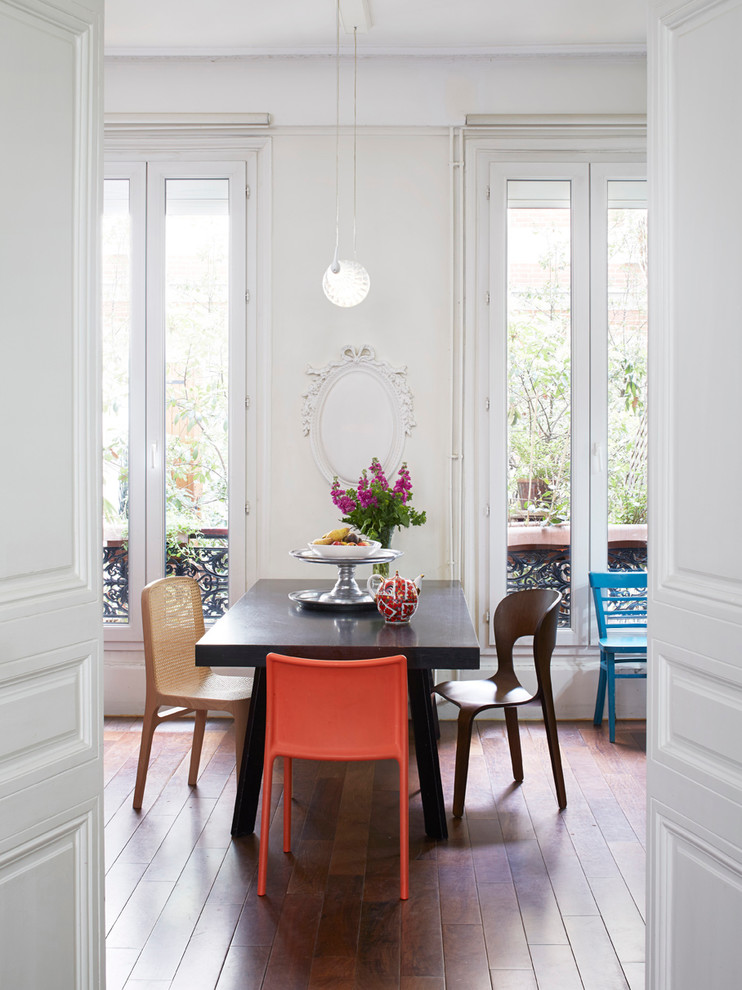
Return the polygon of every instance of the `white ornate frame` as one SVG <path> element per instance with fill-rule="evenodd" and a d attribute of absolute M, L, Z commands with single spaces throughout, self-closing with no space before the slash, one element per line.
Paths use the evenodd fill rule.
<path fill-rule="evenodd" d="M 401 465 L 405 438 L 416 424 L 413 415 L 413 397 L 407 381 L 407 366 L 395 368 L 385 362 L 376 360 L 374 348 L 367 344 L 357 347 L 346 344 L 341 351 L 341 359 L 318 369 L 308 366 L 305 372 L 314 379 L 308 390 L 303 394 L 302 425 L 304 435 L 310 437 L 314 460 L 323 475 L 330 483 L 336 475 L 344 488 L 357 484 L 358 476 L 347 478 L 333 461 L 333 451 L 327 441 L 328 433 L 332 433 L 332 424 L 323 423 L 323 416 L 329 396 L 340 381 L 347 386 L 347 376 L 358 375 L 359 403 L 347 412 L 357 414 L 360 426 L 362 422 L 366 433 L 374 415 L 373 408 L 363 408 L 363 395 L 370 377 L 377 392 L 381 391 L 387 399 L 392 418 L 392 438 L 388 450 L 380 460 L 387 476 L 392 475 Z"/>

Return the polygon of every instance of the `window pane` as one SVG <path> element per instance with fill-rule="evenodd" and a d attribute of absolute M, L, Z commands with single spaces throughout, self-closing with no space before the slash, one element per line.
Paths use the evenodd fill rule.
<path fill-rule="evenodd" d="M 102 361 L 103 373 L 102 392 L 103 414 L 102 426 L 103 444 L 103 582 L 104 618 L 105 622 L 126 623 L 129 619 L 128 527 L 129 523 L 128 484 L 129 444 L 129 373 L 130 351 L 131 273 L 129 179 L 109 179 L 104 181 L 104 210 L 102 224 Z"/>
<path fill-rule="evenodd" d="M 608 478 L 609 566 L 623 568 L 646 567 L 647 477 L 646 465 L 647 443 L 647 218 L 645 181 L 608 182 Z"/>
<path fill-rule="evenodd" d="M 166 573 L 192 574 L 200 583 L 207 618 L 224 613 L 228 602 L 227 556 L 228 402 L 228 254 L 229 250 L 228 179 L 167 179 L 166 184 L 166 506 Z"/>
<path fill-rule="evenodd" d="M 508 182 L 507 265 L 508 394 L 508 592 L 529 587 L 555 587 L 565 595 L 559 624 L 570 625 L 570 583 L 571 407 L 571 251 L 570 182 L 546 180 Z"/>

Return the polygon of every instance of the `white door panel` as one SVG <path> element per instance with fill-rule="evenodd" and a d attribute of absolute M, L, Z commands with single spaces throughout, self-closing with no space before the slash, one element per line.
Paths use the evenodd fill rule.
<path fill-rule="evenodd" d="M 737 933 L 742 900 L 742 754 L 742 531 L 733 521 L 742 485 L 739 432 L 742 410 L 739 370 L 742 365 L 738 286 L 742 255 L 742 190 L 740 186 L 742 79 L 737 45 L 742 33 L 742 1 L 653 2 L 649 38 L 650 119 L 650 516 L 653 537 L 650 565 L 649 729 L 648 744 L 649 833 L 648 886 L 649 928 L 648 986 L 655 990 L 715 990 L 738 985 L 742 947 Z"/>
<path fill-rule="evenodd" d="M 0 0 L 0 128 L 4 149 L 0 161 L 0 409 L 1 413 L 0 554 L 0 985 L 15 990 L 102 988 L 102 767 L 101 650 L 98 384 L 98 244 L 102 1 L 57 0 L 53 6 L 37 0 Z"/>

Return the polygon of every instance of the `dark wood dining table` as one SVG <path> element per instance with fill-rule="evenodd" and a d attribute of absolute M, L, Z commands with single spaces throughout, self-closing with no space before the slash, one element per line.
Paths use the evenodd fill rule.
<path fill-rule="evenodd" d="M 291 601 L 287 595 L 301 585 L 296 579 L 261 579 L 209 629 L 196 646 L 196 665 L 255 669 L 253 691 L 236 796 L 232 830 L 234 837 L 254 832 L 263 769 L 266 697 L 265 673 L 266 655 L 270 652 L 315 659 L 348 660 L 405 654 L 408 666 L 408 691 L 426 832 L 431 838 L 444 839 L 448 835 L 437 749 L 437 720 L 431 693 L 433 669 L 479 669 L 480 648 L 459 581 L 424 581 L 417 611 L 408 625 L 388 625 L 375 609 L 313 609 Z M 314 587 L 331 589 L 334 582 L 314 582 Z"/>

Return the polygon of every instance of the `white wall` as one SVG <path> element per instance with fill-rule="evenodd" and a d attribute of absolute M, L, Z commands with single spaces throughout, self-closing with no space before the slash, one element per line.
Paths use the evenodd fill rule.
<path fill-rule="evenodd" d="M 451 451 L 451 329 L 453 250 L 450 221 L 451 191 L 449 127 L 463 125 L 466 114 L 637 113 L 645 112 L 645 64 L 639 60 L 552 59 L 359 59 L 358 256 L 371 276 L 370 296 L 357 308 L 342 311 L 326 301 L 321 289 L 322 273 L 331 260 L 334 238 L 335 135 L 334 62 L 326 58 L 266 58 L 249 60 L 114 60 L 106 65 L 106 111 L 110 113 L 183 113 L 268 111 L 271 115 L 271 228 L 263 250 L 270 250 L 270 381 L 260 383 L 268 417 L 270 458 L 262 466 L 260 484 L 268 497 L 256 507 L 265 538 L 256 573 L 266 577 L 306 577 L 306 565 L 289 558 L 287 551 L 333 525 L 337 515 L 301 427 L 302 394 L 311 382 L 305 371 L 339 359 L 343 344 L 371 344 L 379 360 L 407 367 L 417 424 L 404 448 L 415 488 L 414 506 L 428 511 L 428 525 L 400 533 L 394 545 L 405 551 L 402 573 L 449 578 L 449 455 Z M 106 711 L 131 714 L 142 709 L 143 671 L 137 654 L 107 654 Z M 349 165 L 350 135 L 342 137 L 344 223 L 341 232 L 341 257 L 350 255 L 352 185 Z M 565 668 L 564 716 L 586 717 L 594 700 L 594 677 L 584 695 L 574 689 L 574 669 Z M 352 62 L 343 60 L 343 81 L 350 88 Z M 344 98 L 343 121 L 350 123 L 352 107 Z"/>
<path fill-rule="evenodd" d="M 543 57 L 515 58 L 360 58 L 358 65 L 358 125 L 450 126 L 463 124 L 466 113 L 544 114 L 549 113 L 644 113 L 646 108 L 646 67 L 643 59 Z M 319 57 L 194 60 L 158 59 L 117 59 L 106 62 L 106 112 L 270 112 L 276 127 L 292 126 L 335 125 L 335 64 L 332 58 Z M 349 100 L 352 59 L 342 59 L 343 98 L 346 123 L 351 121 Z"/>

